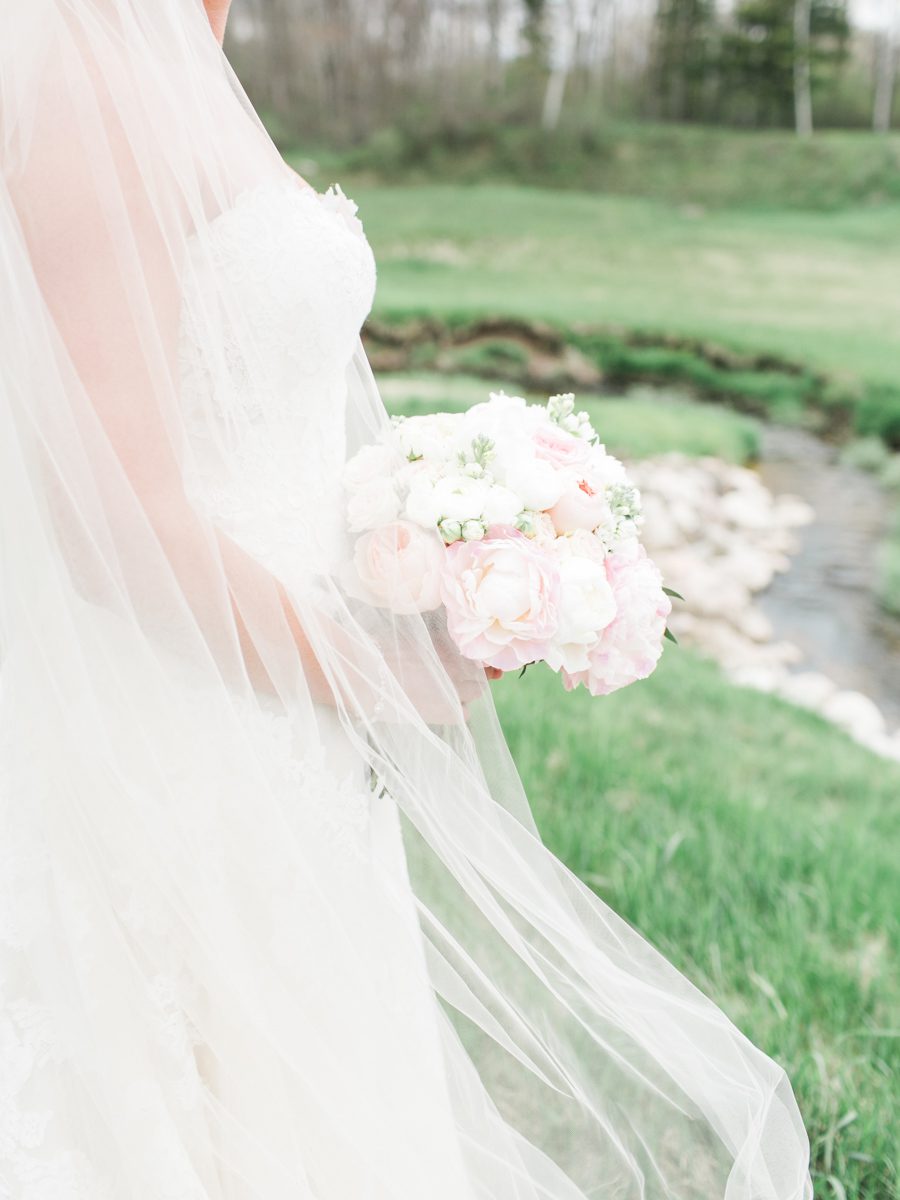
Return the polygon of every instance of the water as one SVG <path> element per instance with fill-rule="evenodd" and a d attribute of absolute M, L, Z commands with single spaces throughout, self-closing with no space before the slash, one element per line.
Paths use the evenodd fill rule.
<path fill-rule="evenodd" d="M 791 492 L 811 503 L 816 515 L 813 524 L 797 532 L 801 544 L 788 572 L 779 576 L 757 601 L 774 626 L 776 638 L 796 643 L 806 656 L 801 668 L 822 671 L 842 687 L 861 691 L 880 706 L 892 728 L 900 725 L 900 620 L 887 616 L 878 606 L 873 590 L 878 546 L 890 520 L 889 498 L 873 479 L 859 470 L 840 464 L 836 450 L 806 432 L 769 425 L 763 430 L 761 478 L 773 492 Z"/>

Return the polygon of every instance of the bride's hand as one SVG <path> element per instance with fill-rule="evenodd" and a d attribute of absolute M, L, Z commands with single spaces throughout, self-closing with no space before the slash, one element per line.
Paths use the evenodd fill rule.
<path fill-rule="evenodd" d="M 223 43 L 225 31 L 231 0 L 203 0 L 205 10 L 214 34 L 220 45 Z"/>

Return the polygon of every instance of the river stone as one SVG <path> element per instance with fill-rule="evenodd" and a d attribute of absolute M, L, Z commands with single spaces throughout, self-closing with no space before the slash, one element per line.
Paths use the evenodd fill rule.
<path fill-rule="evenodd" d="M 859 738 L 877 738 L 883 736 L 886 731 L 884 718 L 878 706 L 870 699 L 859 692 L 851 691 L 839 691 L 824 703 L 821 710 L 825 717 L 846 730 L 853 736 Z"/>
<path fill-rule="evenodd" d="M 817 712 L 881 755 L 900 759 L 900 732 L 888 737 L 881 712 L 865 695 L 845 690 L 818 672 L 793 670 L 803 662 L 803 652 L 793 643 L 774 642 L 771 623 L 754 603 L 754 596 L 768 588 L 775 574 L 790 570 L 790 556 L 797 548 L 797 530 L 814 519 L 813 509 L 803 500 L 793 495 L 773 496 L 753 471 L 713 458 L 692 459 L 680 454 L 667 454 L 631 465 L 632 475 L 643 496 L 645 545 L 669 584 L 684 595 L 685 601 L 677 601 L 669 623 L 680 640 L 717 660 L 735 682 L 764 692 L 775 693 L 790 702 Z"/>
<path fill-rule="evenodd" d="M 807 671 L 793 674 L 786 677 L 780 689 L 780 694 L 794 704 L 820 712 L 824 706 L 838 691 L 837 685 L 826 676 L 818 672 Z"/>

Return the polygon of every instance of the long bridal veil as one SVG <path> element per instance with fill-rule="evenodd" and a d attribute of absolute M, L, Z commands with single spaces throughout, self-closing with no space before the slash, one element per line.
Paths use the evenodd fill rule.
<path fill-rule="evenodd" d="M 197 0 L 0 0 L 6 35 L 0 48 L 0 1195 L 19 1197 L 325 1197 L 343 1200 L 448 1196 L 503 1200 L 799 1200 L 810 1195 L 807 1139 L 785 1074 L 542 846 L 479 674 L 453 654 L 437 622 L 366 606 L 345 587 L 347 552 L 331 487 L 310 465 L 336 447 L 342 459 L 384 431 L 387 419 L 359 342 L 342 373 L 344 396 L 322 396 L 299 380 L 289 414 L 274 392 L 268 344 L 240 306 L 240 284 L 219 263 L 208 232 L 256 187 L 284 182 L 287 171 L 233 80 Z M 396 862 L 396 883 L 414 896 L 416 935 L 439 1054 L 426 1059 L 372 1067 L 387 1001 L 410 1032 L 421 1015 L 404 991 L 417 986 L 390 957 L 353 829 L 324 827 L 353 804 L 340 796 L 355 762 L 365 805 L 397 807 L 407 863 Z M 205 504 L 197 484 L 215 466 L 217 487 L 244 489 L 248 444 L 277 443 L 300 420 L 307 450 L 296 459 L 296 525 L 278 531 L 277 553 L 256 552 Z M 432 1155 L 435 1115 L 416 1090 L 439 1077 L 462 1166 L 451 1188 Z M 204 374 L 185 406 L 184 303 L 190 291 Z M 324 1155 L 354 1163 L 351 1188 L 329 1191 Z M 262 232 L 277 259 L 278 226 Z"/>

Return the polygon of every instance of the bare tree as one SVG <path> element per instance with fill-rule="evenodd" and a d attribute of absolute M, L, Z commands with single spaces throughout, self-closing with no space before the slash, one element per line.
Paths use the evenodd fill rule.
<path fill-rule="evenodd" d="M 897 69 L 897 31 L 900 15 L 900 7 L 895 0 L 888 0 L 888 7 L 886 23 L 876 36 L 875 47 L 875 83 L 873 109 L 873 127 L 876 132 L 886 132 L 890 130 Z"/>
<path fill-rule="evenodd" d="M 795 0 L 793 28 L 794 36 L 793 65 L 795 125 L 797 135 L 808 136 L 813 133 L 813 121 L 811 87 L 811 0 Z"/>
<path fill-rule="evenodd" d="M 565 0 L 556 14 L 555 31 L 551 68 L 545 91 L 542 112 L 542 127 L 549 132 L 555 130 L 559 123 L 567 81 L 578 52 L 579 30 L 578 12 L 574 0 Z"/>

